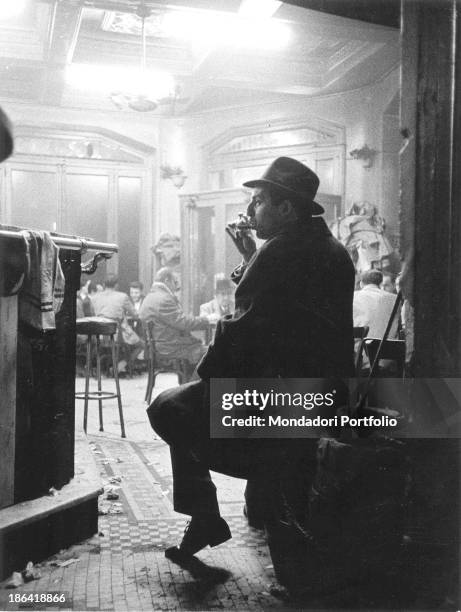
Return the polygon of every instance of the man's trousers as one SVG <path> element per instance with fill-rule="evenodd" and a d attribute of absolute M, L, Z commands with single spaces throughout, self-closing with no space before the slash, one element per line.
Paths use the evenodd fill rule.
<path fill-rule="evenodd" d="M 156 398 L 147 411 L 151 426 L 170 446 L 173 475 L 173 489 L 174 509 L 178 512 L 194 516 L 199 514 L 218 515 L 219 511 L 215 486 L 212 481 L 209 470 L 257 482 L 259 490 L 263 492 L 262 507 L 267 519 L 280 512 L 280 505 L 286 502 L 281 496 L 296 497 L 296 505 L 305 503 L 300 496 L 301 489 L 306 489 L 306 483 L 310 484 L 315 466 L 316 440 L 274 439 L 210 439 L 210 417 L 209 384 L 199 380 L 165 391 Z"/>

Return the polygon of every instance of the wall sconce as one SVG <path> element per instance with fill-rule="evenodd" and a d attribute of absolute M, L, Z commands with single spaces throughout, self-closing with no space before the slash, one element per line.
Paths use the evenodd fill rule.
<path fill-rule="evenodd" d="M 364 162 L 363 165 L 364 168 L 368 168 L 372 167 L 374 160 L 375 156 L 377 155 L 377 151 L 368 147 L 369 146 L 365 145 L 361 148 L 354 149 L 349 152 L 350 159 L 357 160 L 361 160 Z"/>
<path fill-rule="evenodd" d="M 161 166 L 160 165 L 161 174 L 161 178 L 164 180 L 170 179 L 175 187 L 179 189 L 183 186 L 187 178 L 182 168 L 178 166 L 171 166 L 166 164 Z"/>

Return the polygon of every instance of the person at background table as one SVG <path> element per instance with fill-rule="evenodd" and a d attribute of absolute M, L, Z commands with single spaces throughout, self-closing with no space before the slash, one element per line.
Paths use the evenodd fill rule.
<path fill-rule="evenodd" d="M 88 286 L 91 281 L 82 278 L 80 282 L 80 288 L 77 292 L 76 299 L 77 318 L 80 318 L 94 315 L 94 311 L 93 309 L 92 302 L 88 294 Z"/>
<path fill-rule="evenodd" d="M 354 326 L 368 326 L 369 330 L 367 335 L 371 338 L 382 338 L 391 314 L 396 299 L 396 295 L 380 288 L 383 281 L 383 275 L 381 271 L 373 269 L 362 273 L 361 278 L 361 289 L 354 292 L 353 311 Z M 391 339 L 396 338 L 398 322 L 396 317 L 388 337 Z"/>
<path fill-rule="evenodd" d="M 126 354 L 126 360 L 122 359 L 119 363 L 119 371 L 123 372 L 126 368 L 130 373 L 133 369 L 135 360 L 142 351 L 144 347 L 143 343 L 141 339 L 128 323 L 127 319 L 137 319 L 138 315 L 130 299 L 127 294 L 118 290 L 118 278 L 113 275 L 107 277 L 103 291 L 95 293 L 92 299 L 95 315 L 104 317 L 116 320 L 119 324 L 121 333 L 121 344 Z"/>
<path fill-rule="evenodd" d="M 205 303 L 200 306 L 200 316 L 205 316 L 217 320 L 224 316 L 233 314 L 234 310 L 234 285 L 229 279 L 217 279 L 215 285 L 215 297 L 210 301 Z"/>
<path fill-rule="evenodd" d="M 143 337 L 142 323 L 139 318 L 139 311 L 143 301 L 145 297 L 143 293 L 143 284 L 139 281 L 132 281 L 129 286 L 129 296 L 135 310 L 138 316 L 138 318 L 134 320 L 130 320 L 130 323 L 133 328 L 140 337 Z"/>
<path fill-rule="evenodd" d="M 382 290 L 392 294 L 396 294 L 397 292 L 396 288 L 395 277 L 393 274 L 389 273 L 383 273 L 383 279 L 380 287 Z"/>
<path fill-rule="evenodd" d="M 143 284 L 139 281 L 132 281 L 129 286 L 129 296 L 132 303 L 137 313 L 139 313 L 140 308 L 145 297 L 143 293 Z"/>
<path fill-rule="evenodd" d="M 92 300 L 95 295 L 103 291 L 104 290 L 104 286 L 100 283 L 93 280 L 92 280 L 88 283 L 87 287 L 87 291 L 88 297 Z"/>
<path fill-rule="evenodd" d="M 126 317 L 136 318 L 137 314 L 135 309 L 127 294 L 118 290 L 118 278 L 113 275 L 109 275 L 106 279 L 103 291 L 94 293 L 92 299 L 94 310 L 96 315 L 118 320 L 120 322 Z"/>
<path fill-rule="evenodd" d="M 179 289 L 179 283 L 177 277 L 171 269 L 164 267 L 158 271 L 150 291 L 144 299 L 139 312 L 140 320 L 144 323 L 154 321 L 154 335 L 156 350 L 160 357 L 175 359 L 184 359 L 189 365 L 187 375 L 191 376 L 198 362 L 205 353 L 206 349 L 200 340 L 193 336 L 191 332 L 197 330 L 206 330 L 210 323 L 209 317 L 189 315 L 185 314 L 179 301 L 175 294 Z"/>

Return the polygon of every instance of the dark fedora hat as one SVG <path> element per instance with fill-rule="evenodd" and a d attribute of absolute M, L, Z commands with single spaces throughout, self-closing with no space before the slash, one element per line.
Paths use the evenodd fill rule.
<path fill-rule="evenodd" d="M 303 201 L 311 208 L 312 214 L 316 215 L 324 213 L 324 208 L 314 200 L 319 184 L 319 178 L 312 170 L 300 162 L 292 158 L 286 157 L 279 157 L 266 169 L 261 178 L 245 182 L 243 185 L 250 188 L 254 187 L 273 186 L 292 195 L 296 196 Z"/>

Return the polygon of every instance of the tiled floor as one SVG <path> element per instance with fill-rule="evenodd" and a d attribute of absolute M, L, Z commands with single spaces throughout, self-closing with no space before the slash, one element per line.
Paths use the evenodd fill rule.
<path fill-rule="evenodd" d="M 142 376 L 132 379 L 123 379 L 121 383 L 127 439 L 122 439 L 115 399 L 104 402 L 104 432 L 99 432 L 97 402 L 91 402 L 87 430 L 90 447 L 97 462 L 106 491 L 100 501 L 99 534 L 88 541 L 79 544 L 40 565 L 41 578 L 21 587 L 20 593 L 55 591 L 65 591 L 72 602 L 63 608 L 78 610 L 210 610 L 218 609 L 257 610 L 283 607 L 281 602 L 268 593 L 274 578 L 271 560 L 262 533 L 248 527 L 242 514 L 244 482 L 218 474 L 214 475 L 222 512 L 231 527 L 233 538 L 221 546 L 201 552 L 197 556 L 207 564 L 226 569 L 229 578 L 218 585 L 199 581 L 164 558 L 165 548 L 180 541 L 187 518 L 174 512 L 172 506 L 172 482 L 168 446 L 154 435 L 147 420 L 143 398 L 146 381 Z M 157 391 L 176 384 L 175 376 L 159 375 Z M 76 411 L 76 428 L 82 430 L 83 402 L 78 401 Z M 106 500 L 110 488 L 119 498 L 114 500 Z M 103 387 L 110 388 L 114 381 L 106 378 Z M 77 389 L 83 388 L 83 379 L 77 379 Z"/>
<path fill-rule="evenodd" d="M 81 610 L 200 610 L 233 609 L 244 612 L 248 610 L 286 609 L 289 605 L 272 596 L 271 585 L 276 581 L 271 559 L 263 534 L 248 527 L 242 513 L 245 482 L 214 473 L 222 513 L 231 527 L 234 538 L 220 546 L 200 552 L 197 557 L 211 567 L 221 568 L 221 580 L 197 580 L 188 572 L 169 562 L 164 555 L 165 548 L 180 541 L 187 518 L 174 512 L 172 506 L 172 481 L 168 446 L 153 433 L 148 422 L 143 401 L 146 379 L 141 376 L 130 380 L 124 378 L 121 382 L 127 438 L 121 439 L 117 405 L 114 399 L 104 402 L 104 432 L 99 431 L 97 402 L 91 403 L 87 430 L 89 444 L 99 469 L 106 492 L 101 496 L 98 533 L 88 541 L 80 543 L 39 564 L 41 578 L 11 591 L 4 590 L 0 583 L 0 610 L 25 609 L 7 602 L 10 594 L 41 594 L 49 592 L 65 593 L 68 600 L 60 609 Z M 387 590 L 375 601 L 375 589 L 370 582 L 371 593 L 361 593 L 353 585 L 320 600 L 304 602 L 302 608 L 293 603 L 291 609 L 327 610 L 338 609 L 403 609 L 401 605 L 380 605 L 388 596 Z M 441 605 L 440 595 L 444 587 L 437 587 L 438 574 L 443 579 L 443 573 L 435 571 L 420 574 L 430 576 L 424 585 L 421 580 L 411 609 L 455 609 L 451 594 Z M 177 383 L 174 376 L 160 375 L 157 380 L 156 393 Z M 82 432 L 83 402 L 79 401 L 76 408 L 76 429 Z M 105 379 L 103 387 L 109 390 L 114 383 L 112 379 Z M 77 379 L 77 389 L 83 389 L 83 379 Z M 34 605 L 31 609 L 57 609 Z M 206 575 L 216 577 L 217 569 L 211 575 L 209 569 Z M 421 563 L 422 559 L 415 556 L 414 563 Z M 107 499 L 111 492 L 116 499 Z"/>

